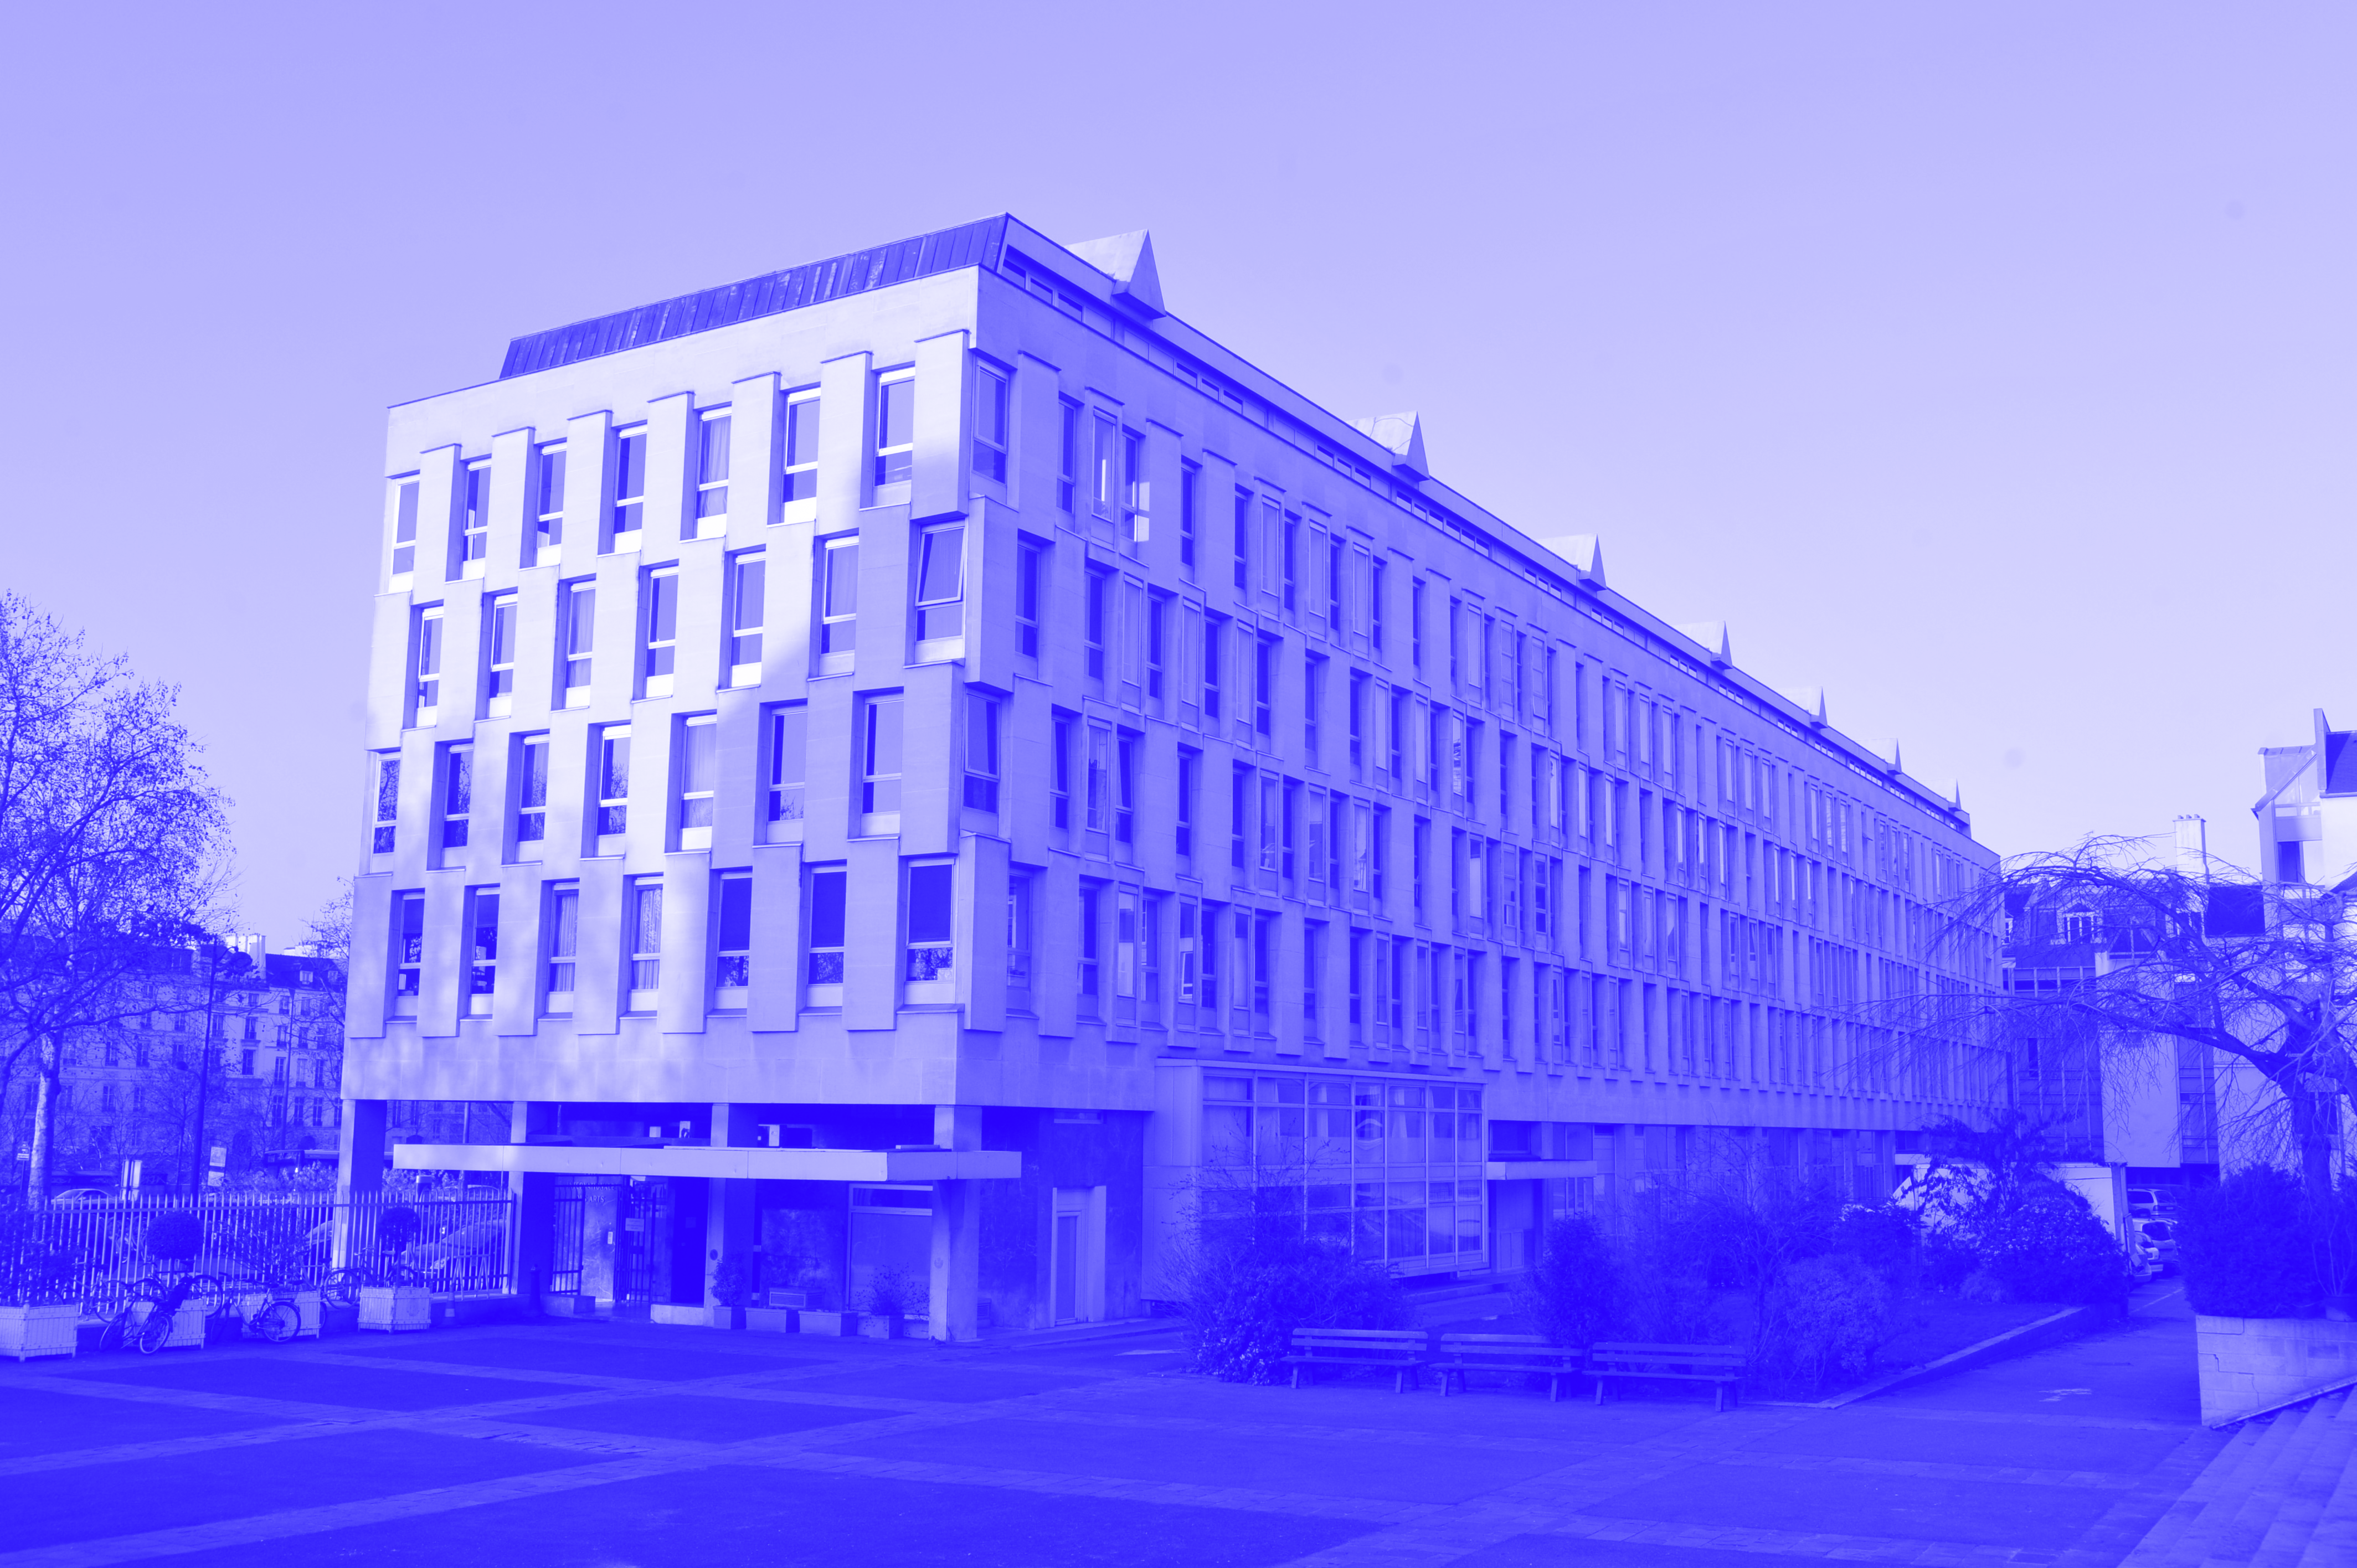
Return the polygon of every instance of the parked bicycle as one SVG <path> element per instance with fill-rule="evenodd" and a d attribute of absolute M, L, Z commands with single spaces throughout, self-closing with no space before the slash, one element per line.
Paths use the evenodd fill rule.
<path fill-rule="evenodd" d="M 136 1282 L 128 1287 L 124 1303 L 101 1336 L 101 1348 L 136 1348 L 141 1354 L 155 1354 L 168 1342 L 180 1311 L 193 1301 L 208 1304 L 208 1317 L 225 1287 L 216 1277 L 190 1272 L 168 1283 L 152 1276 Z"/>
<path fill-rule="evenodd" d="M 350 1266 L 330 1271 L 324 1278 L 320 1286 L 323 1301 L 338 1306 L 357 1305 L 359 1289 L 386 1286 L 421 1286 L 427 1283 L 427 1278 L 421 1271 L 403 1263 L 394 1262 L 372 1266 Z"/>

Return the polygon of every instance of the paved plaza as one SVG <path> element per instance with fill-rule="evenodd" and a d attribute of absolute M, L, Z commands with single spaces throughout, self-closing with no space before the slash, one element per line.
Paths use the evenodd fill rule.
<path fill-rule="evenodd" d="M 1750 1568 L 1820 1560 L 2104 1568 L 2118 1562 L 2225 1440 L 2198 1427 L 2190 1332 L 2180 1297 L 2167 1296 L 2093 1337 L 1836 1410 L 1758 1403 L 1717 1416 L 1705 1392 L 1655 1392 L 1605 1404 L 1492 1387 L 1446 1399 L 1369 1383 L 1266 1390 L 1178 1376 L 1171 1332 L 1028 1339 L 962 1348 L 611 1325 L 523 1325 L 0 1366 L 0 1568 L 165 1562 L 189 1567 L 274 1561 L 466 1568 L 671 1568 L 726 1562 L 834 1568 L 1316 1565 L 1319 1568 Z"/>

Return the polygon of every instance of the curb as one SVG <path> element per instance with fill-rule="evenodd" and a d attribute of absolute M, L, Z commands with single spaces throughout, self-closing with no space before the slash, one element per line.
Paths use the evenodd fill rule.
<path fill-rule="evenodd" d="M 2069 1307 L 1916 1367 L 1904 1369 L 1808 1408 L 1835 1409 L 1951 1374 L 1972 1369 L 2075 1338 L 2104 1324 L 2127 1316 L 2124 1310 L 2101 1304 Z"/>

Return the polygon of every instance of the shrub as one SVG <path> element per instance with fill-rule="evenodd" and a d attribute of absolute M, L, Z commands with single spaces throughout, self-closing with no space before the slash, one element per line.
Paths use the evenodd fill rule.
<path fill-rule="evenodd" d="M 901 1271 L 879 1267 L 873 1271 L 864 1299 L 864 1312 L 881 1317 L 903 1317 L 924 1305 L 929 1296 L 929 1287 Z"/>
<path fill-rule="evenodd" d="M 2179 1257 L 2189 1304 L 2197 1314 L 2237 1317 L 2297 1317 L 2319 1316 L 2328 1286 L 2317 1266 L 2318 1220 L 2298 1180 L 2288 1173 L 2266 1165 L 2238 1170 L 2215 1186 L 2189 1193 L 2178 1231 Z"/>
<path fill-rule="evenodd" d="M 1891 1299 L 1889 1285 L 1861 1260 L 1846 1252 L 1803 1260 L 1790 1266 L 1769 1292 L 1760 1324 L 1761 1359 L 1770 1369 L 1786 1373 L 1813 1390 L 1822 1390 L 1833 1378 L 1862 1376 L 1871 1369 L 1876 1352 L 1890 1334 Z"/>
<path fill-rule="evenodd" d="M 203 1225 L 196 1215 L 185 1210 L 168 1210 L 152 1220 L 145 1235 L 148 1253 L 160 1260 L 192 1261 L 201 1251 L 204 1241 Z"/>
<path fill-rule="evenodd" d="M 1181 1263 L 1176 1283 L 1187 1341 L 1197 1369 L 1222 1380 L 1269 1384 L 1278 1380 L 1294 1330 L 1300 1327 L 1397 1327 L 1406 1325 L 1405 1300 L 1381 1264 L 1354 1260 L 1340 1248 L 1304 1237 L 1263 1235 L 1203 1246 Z"/>
<path fill-rule="evenodd" d="M 377 1233 L 380 1248 L 394 1251 L 404 1251 L 414 1241 L 422 1227 L 422 1219 L 416 1210 L 404 1205 L 394 1205 L 382 1210 L 378 1219 Z"/>
<path fill-rule="evenodd" d="M 2010 1205 L 1988 1205 L 1970 1216 L 1965 1233 L 1985 1271 L 2018 1300 L 2078 1305 L 2115 1304 L 2124 1300 L 2134 1281 L 2126 1251 L 2081 1196 L 2050 1181 L 2041 1180 L 2023 1187 Z"/>
<path fill-rule="evenodd" d="M 1607 1237 L 1593 1219 L 1584 1214 L 1555 1220 L 1545 1230 L 1538 1260 L 1517 1287 L 1518 1305 L 1538 1332 L 1555 1344 L 1584 1347 L 1612 1337 L 1622 1316 L 1624 1291 L 1620 1265 Z"/>
<path fill-rule="evenodd" d="M 1833 1230 L 1833 1251 L 1856 1258 L 1893 1288 L 1905 1289 L 1924 1273 L 1924 1251 L 1921 1223 L 1913 1211 L 1897 1204 L 1887 1202 L 1872 1206 L 1857 1205 L 1844 1211 Z"/>
<path fill-rule="evenodd" d="M 714 1300 L 723 1307 L 737 1308 L 751 1305 L 760 1289 L 762 1261 L 759 1251 L 732 1251 L 724 1253 L 712 1268 L 711 1289 Z"/>

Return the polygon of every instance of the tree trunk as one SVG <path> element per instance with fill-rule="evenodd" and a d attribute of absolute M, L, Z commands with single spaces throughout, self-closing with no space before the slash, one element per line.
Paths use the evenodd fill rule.
<path fill-rule="evenodd" d="M 2332 1195 L 2333 1162 L 2332 1133 L 2339 1104 L 2338 1095 L 2319 1093 L 2306 1086 L 2307 1074 L 2294 1072 L 2287 1082 L 2276 1085 L 2288 1101 L 2302 1183 L 2311 1199 L 2329 1202 Z"/>
<path fill-rule="evenodd" d="M 46 1037 L 37 1045 L 35 1054 L 35 1093 L 26 1200 L 29 1207 L 44 1206 L 48 1197 L 56 1139 L 57 1101 L 59 1086 L 59 1048 L 54 1037 Z"/>

